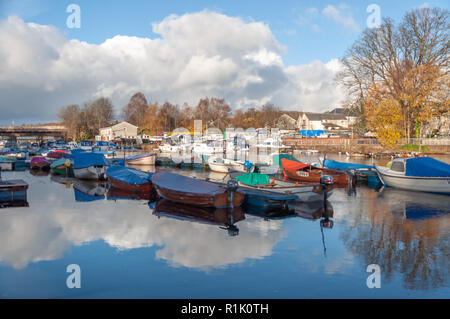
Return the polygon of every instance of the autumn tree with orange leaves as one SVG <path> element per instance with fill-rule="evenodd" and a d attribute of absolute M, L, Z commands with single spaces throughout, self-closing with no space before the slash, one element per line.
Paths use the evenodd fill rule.
<path fill-rule="evenodd" d="M 348 89 L 348 98 L 343 104 L 359 114 L 361 127 L 373 130 L 382 141 L 389 136 L 387 145 L 393 146 L 401 136 L 406 137 L 408 143 L 412 134 L 420 132 L 433 116 L 443 114 L 449 111 L 449 76 L 448 72 L 450 59 L 449 51 L 450 45 L 448 16 L 450 12 L 446 9 L 432 8 L 420 8 L 407 13 L 399 25 L 395 25 L 392 19 L 386 18 L 378 28 L 366 29 L 361 36 L 348 51 L 342 60 L 344 68 L 338 75 L 337 80 Z M 387 134 L 386 130 L 389 126 L 398 133 Z M 388 116 L 389 110 L 393 114 Z"/>

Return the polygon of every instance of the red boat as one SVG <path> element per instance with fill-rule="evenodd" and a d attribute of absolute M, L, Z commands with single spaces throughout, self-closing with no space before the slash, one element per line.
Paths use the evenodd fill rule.
<path fill-rule="evenodd" d="M 154 174 L 152 178 L 152 182 L 160 196 L 174 202 L 196 206 L 205 207 L 225 208 L 230 206 L 237 207 L 243 203 L 245 195 L 235 189 L 231 184 L 229 188 L 226 186 L 189 177 L 165 171 L 161 171 Z M 232 202 L 229 201 L 232 195 Z M 238 187 L 237 181 L 235 187 Z"/>
<path fill-rule="evenodd" d="M 304 182 L 320 183 L 320 179 L 322 175 L 327 175 L 331 176 L 334 180 L 334 184 L 340 186 L 345 186 L 350 183 L 354 184 L 356 181 L 356 176 L 347 175 L 347 173 L 343 172 L 336 171 L 328 169 L 320 168 L 307 164 L 299 162 L 286 159 L 282 158 L 281 161 L 283 169 L 287 177 L 293 180 L 296 180 Z"/>
<path fill-rule="evenodd" d="M 68 152 L 63 151 L 59 150 L 53 150 L 48 153 L 47 152 L 47 157 L 51 159 L 56 159 L 65 158 L 68 153 Z"/>

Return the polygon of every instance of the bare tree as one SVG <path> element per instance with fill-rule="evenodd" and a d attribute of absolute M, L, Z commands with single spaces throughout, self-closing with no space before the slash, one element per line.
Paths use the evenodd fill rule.
<path fill-rule="evenodd" d="M 144 125 L 146 111 L 148 107 L 148 103 L 143 93 L 137 92 L 131 97 L 129 102 L 122 110 L 122 114 L 125 120 L 130 123 L 139 127 L 143 127 Z"/>
<path fill-rule="evenodd" d="M 58 114 L 58 116 L 67 130 L 67 135 L 71 140 L 76 140 L 80 134 L 80 119 L 79 121 L 80 113 L 80 109 L 79 105 L 69 105 L 61 108 Z"/>
<path fill-rule="evenodd" d="M 345 69 L 337 75 L 337 80 L 348 89 L 348 99 L 344 102 L 344 106 L 350 107 L 360 115 L 360 120 L 364 121 L 367 93 L 375 85 L 385 88 L 387 97 L 398 102 L 403 112 L 403 125 L 404 135 L 409 138 L 416 115 L 409 104 L 404 98 L 404 88 L 407 77 L 415 67 L 424 65 L 437 66 L 444 71 L 442 76 L 448 76 L 449 56 L 449 37 L 448 10 L 436 8 L 432 9 L 426 8 L 420 8 L 407 13 L 400 24 L 396 26 L 392 19 L 386 18 L 379 28 L 366 29 L 341 60 Z"/>

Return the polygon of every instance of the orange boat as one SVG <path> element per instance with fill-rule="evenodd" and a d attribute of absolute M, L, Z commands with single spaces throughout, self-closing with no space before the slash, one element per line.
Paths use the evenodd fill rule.
<path fill-rule="evenodd" d="M 345 186 L 352 182 L 352 186 L 356 181 L 356 176 L 347 175 L 347 173 L 332 170 L 323 168 L 319 168 L 312 165 L 290 160 L 282 158 L 281 161 L 283 169 L 288 178 L 301 181 L 306 182 L 320 183 L 320 179 L 322 175 L 328 175 L 334 178 L 334 184 L 341 186 Z"/>

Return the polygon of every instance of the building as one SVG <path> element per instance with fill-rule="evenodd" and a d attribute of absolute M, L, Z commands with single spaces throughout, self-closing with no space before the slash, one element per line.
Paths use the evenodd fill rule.
<path fill-rule="evenodd" d="M 282 114 L 284 115 L 281 115 L 277 122 L 276 127 L 280 129 L 281 130 L 294 130 L 296 129 L 297 121 L 293 118 L 287 114 Z"/>
<path fill-rule="evenodd" d="M 353 126 L 356 121 L 356 117 L 348 115 L 342 112 L 336 111 L 336 109 L 331 112 L 327 113 L 322 113 L 302 112 L 299 116 L 297 123 L 297 128 L 300 130 L 347 130 Z"/>
<path fill-rule="evenodd" d="M 96 140 L 109 141 L 121 138 L 126 139 L 136 139 L 138 127 L 129 123 L 124 121 L 110 127 L 101 128 L 99 137 L 98 135 Z"/>
<path fill-rule="evenodd" d="M 347 108 L 336 108 L 329 112 L 329 114 L 342 114 L 347 118 L 349 127 L 350 126 L 352 126 L 356 123 L 357 119 L 357 114 L 349 109 Z"/>

